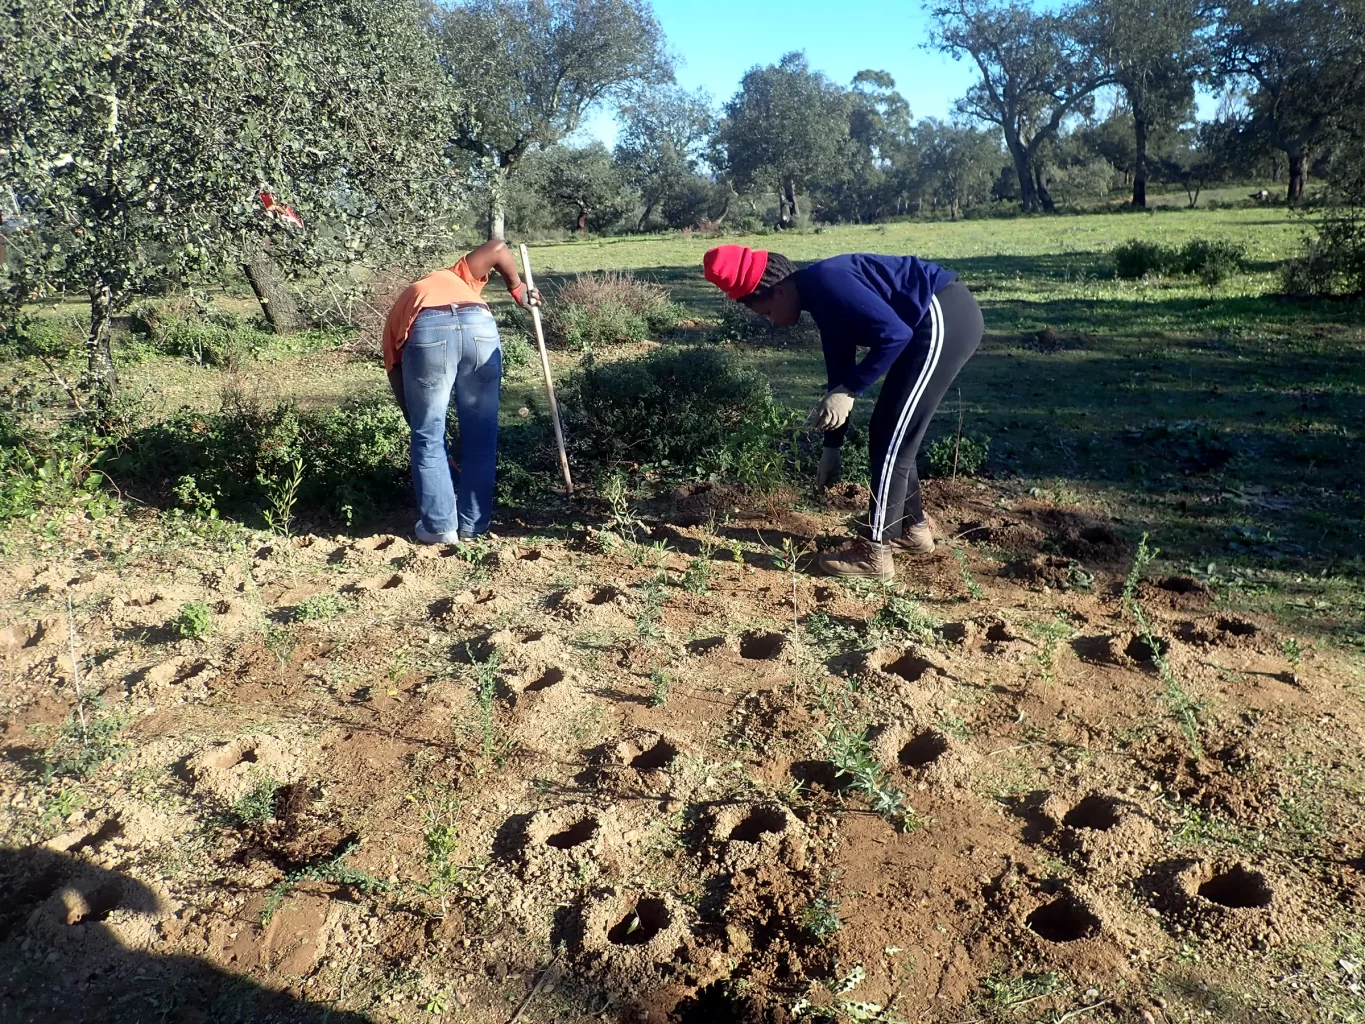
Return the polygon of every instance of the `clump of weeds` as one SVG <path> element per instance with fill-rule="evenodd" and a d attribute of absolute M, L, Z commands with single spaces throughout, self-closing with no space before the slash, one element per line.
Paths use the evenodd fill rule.
<path fill-rule="evenodd" d="M 650 676 L 651 684 L 651 691 L 649 699 L 650 706 L 661 707 L 666 704 L 669 690 L 673 680 L 672 674 L 661 668 L 655 668 Z"/>
<path fill-rule="evenodd" d="M 295 622 L 308 622 L 327 621 L 343 613 L 350 606 L 343 598 L 336 594 L 320 594 L 309 598 L 302 602 L 294 609 L 293 618 Z"/>
<path fill-rule="evenodd" d="M 849 779 L 850 787 L 863 795 L 869 802 L 873 810 L 895 824 L 903 831 L 913 831 L 923 826 L 923 821 L 908 801 L 906 794 L 896 787 L 875 757 L 867 737 L 867 729 L 859 730 L 850 724 L 846 717 L 850 711 L 846 693 L 837 694 L 826 684 L 819 692 L 819 702 L 826 715 L 827 725 L 821 740 L 839 776 Z"/>
<path fill-rule="evenodd" d="M 352 841 L 347 843 L 331 856 L 320 860 L 288 874 L 268 892 L 262 909 L 261 922 L 263 926 L 269 924 L 278 908 L 299 885 L 309 881 L 321 881 L 358 890 L 366 894 L 385 891 L 391 888 L 391 884 L 365 872 L 346 866 L 344 860 L 359 846 L 358 842 Z"/>
<path fill-rule="evenodd" d="M 922 645 L 931 646 L 938 642 L 941 622 L 925 611 L 919 603 L 908 597 L 894 593 L 888 595 L 884 604 L 869 623 L 869 636 L 877 642 L 906 639 Z"/>
<path fill-rule="evenodd" d="M 838 915 L 839 902 L 821 895 L 812 899 L 802 910 L 799 919 L 802 930 L 814 937 L 822 940 L 842 928 L 842 922 Z"/>
<path fill-rule="evenodd" d="M 258 827 L 266 824 L 274 818 L 275 795 L 279 785 L 277 780 L 266 771 L 254 769 L 251 775 L 251 787 L 232 807 L 232 814 L 242 827 Z"/>
<path fill-rule="evenodd" d="M 175 634 L 184 639 L 200 639 L 206 637 L 212 630 L 212 612 L 206 604 L 199 602 L 188 602 L 183 604 L 175 617 L 171 620 L 170 627 Z"/>

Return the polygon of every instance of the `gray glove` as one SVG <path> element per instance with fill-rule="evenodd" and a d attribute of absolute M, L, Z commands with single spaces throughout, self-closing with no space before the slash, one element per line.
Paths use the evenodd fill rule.
<path fill-rule="evenodd" d="M 845 388 L 841 386 L 828 392 L 819 404 L 813 408 L 808 418 L 808 426 L 823 431 L 837 430 L 846 422 L 855 402 L 855 397 Z"/>
<path fill-rule="evenodd" d="M 841 473 L 841 453 L 839 448 L 825 446 L 823 450 L 815 476 L 815 484 L 817 488 L 826 488 L 838 481 Z"/>

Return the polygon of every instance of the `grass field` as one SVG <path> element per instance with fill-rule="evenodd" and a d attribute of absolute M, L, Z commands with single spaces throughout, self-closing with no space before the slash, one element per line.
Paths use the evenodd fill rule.
<path fill-rule="evenodd" d="M 552 492 L 542 463 L 477 545 L 414 546 L 410 495 L 390 494 L 361 526 L 321 514 L 323 492 L 287 528 L 142 484 L 158 467 L 105 461 L 113 486 L 13 518 L 0 532 L 0 1020 L 253 1022 L 902 1022 L 1365 1023 L 1365 583 L 1358 539 L 1365 524 L 1365 305 L 1282 301 L 1276 266 L 1296 250 L 1303 224 L 1280 207 L 1184 211 L 1176 194 L 1156 213 L 894 224 L 731 239 L 808 260 L 849 250 L 920 254 L 956 270 L 982 302 L 989 334 L 931 427 L 930 440 L 962 434 L 990 445 L 982 473 L 925 485 L 941 544 L 887 586 L 843 585 L 814 575 L 812 553 L 840 538 L 867 497 L 857 478 L 823 496 L 796 477 L 756 491 L 687 467 L 574 466 L 588 493 L 574 502 Z M 139 439 L 173 420 L 206 451 L 228 458 L 245 437 L 214 435 L 216 410 L 293 403 L 302 416 L 387 393 L 374 348 L 343 333 L 273 341 L 217 367 L 122 337 L 116 353 Z M 661 283 L 684 309 L 685 324 L 655 343 L 718 346 L 767 378 L 781 405 L 804 411 L 824 387 L 818 339 L 809 327 L 727 338 L 719 298 L 699 274 L 711 238 L 671 236 L 534 245 L 536 277 L 549 297 L 575 274 L 618 268 Z M 0 392 L 10 421 L 40 438 L 75 415 L 58 380 L 79 374 L 79 306 L 41 311 L 74 348 L 0 365 Z M 1212 288 L 1191 279 L 1117 280 L 1109 251 L 1127 239 L 1241 242 L 1248 267 Z M 538 369 L 526 363 L 505 377 L 501 476 L 511 480 L 544 431 Z M 363 434 L 317 489 L 344 488 L 376 458 Z M 249 316 L 244 291 L 230 286 L 216 301 Z M 30 470 L 60 480 L 71 450 Z M 598 352 L 605 361 L 654 349 L 654 342 Z M 279 513 L 288 479 L 263 481 Z M 562 379 L 583 357 L 553 353 Z"/>

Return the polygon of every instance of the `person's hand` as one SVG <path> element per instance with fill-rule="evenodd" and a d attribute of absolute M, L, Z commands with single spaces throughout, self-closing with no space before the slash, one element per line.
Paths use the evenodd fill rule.
<path fill-rule="evenodd" d="M 823 450 L 815 476 L 815 484 L 817 488 L 822 489 L 826 488 L 838 481 L 841 473 L 841 452 L 839 448 L 825 446 Z"/>
<path fill-rule="evenodd" d="M 537 289 L 528 289 L 523 281 L 514 289 L 510 293 L 516 303 L 523 308 L 530 306 L 537 307 L 542 305 L 542 297 Z"/>
<path fill-rule="evenodd" d="M 838 429 L 846 422 L 854 404 L 855 398 L 845 387 L 838 387 L 827 393 L 819 404 L 813 408 L 808 418 L 807 425 L 818 430 L 829 431 Z"/>

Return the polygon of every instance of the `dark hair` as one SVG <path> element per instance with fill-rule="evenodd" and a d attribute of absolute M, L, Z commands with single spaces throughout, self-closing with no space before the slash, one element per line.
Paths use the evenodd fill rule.
<path fill-rule="evenodd" d="M 741 298 L 741 302 L 766 298 L 773 288 L 788 277 L 795 273 L 796 269 L 792 261 L 782 254 L 774 252 L 769 252 L 765 269 L 758 284 L 750 294 Z"/>

